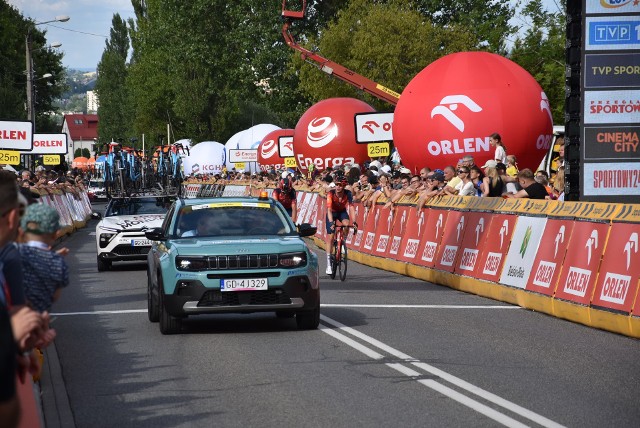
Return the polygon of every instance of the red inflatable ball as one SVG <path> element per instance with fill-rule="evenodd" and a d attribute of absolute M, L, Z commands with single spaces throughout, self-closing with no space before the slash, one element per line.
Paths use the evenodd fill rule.
<path fill-rule="evenodd" d="M 280 157 L 285 154 L 279 152 L 279 143 L 280 137 L 293 137 L 294 133 L 294 129 L 278 129 L 267 134 L 262 140 L 258 148 L 258 164 L 261 171 L 269 171 L 272 167 L 276 169 L 284 169 L 284 157 Z M 285 149 L 292 152 L 292 142 L 285 143 L 286 145 Z"/>
<path fill-rule="evenodd" d="M 499 55 L 483 52 L 463 52 L 446 56 L 434 62 L 421 71 L 407 86 L 402 93 L 394 113 L 393 138 L 404 165 L 415 172 L 426 166 L 434 169 L 456 164 L 464 155 L 473 155 L 476 165 L 481 166 L 488 160 L 494 159 L 495 149 L 489 145 L 489 134 L 500 133 L 508 155 L 515 155 L 520 168 L 537 168 L 551 144 L 553 124 L 549 102 L 541 87 L 529 73 L 517 64 Z"/>
<path fill-rule="evenodd" d="M 309 172 L 309 165 L 313 164 L 316 169 L 322 170 L 347 163 L 357 163 L 361 164 L 368 159 L 367 150 L 367 144 L 356 144 L 355 115 L 359 113 L 367 113 L 375 111 L 371 106 L 360 100 L 349 98 L 331 98 L 317 103 L 308 109 L 299 120 L 295 128 L 294 139 L 294 150 L 298 168 L 305 174 Z"/>

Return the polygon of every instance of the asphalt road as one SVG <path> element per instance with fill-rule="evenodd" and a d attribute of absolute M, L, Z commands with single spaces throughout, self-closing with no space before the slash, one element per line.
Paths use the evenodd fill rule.
<path fill-rule="evenodd" d="M 637 426 L 640 419 L 640 341 L 398 275 L 351 263 L 346 283 L 322 276 L 322 327 L 315 331 L 298 331 L 293 319 L 279 319 L 271 314 L 205 316 L 187 321 L 183 335 L 161 336 L 158 325 L 148 322 L 146 311 L 146 273 L 144 264 L 115 264 L 112 272 L 96 272 L 95 221 L 62 242 L 70 249 L 71 284 L 53 308 L 58 336 L 55 344 L 73 417 L 76 427 L 173 427 L 250 426 L 273 427 L 315 426 L 350 427 L 394 426 L 413 427 L 566 426 L 584 427 Z M 321 272 L 325 268 L 321 253 Z"/>

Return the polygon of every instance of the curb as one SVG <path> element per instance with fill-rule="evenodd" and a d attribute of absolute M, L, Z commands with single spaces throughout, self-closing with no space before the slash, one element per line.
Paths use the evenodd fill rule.
<path fill-rule="evenodd" d="M 68 396 L 56 347 L 54 342 L 44 350 L 44 366 L 42 376 L 39 383 L 40 391 L 40 403 L 42 407 L 42 412 L 43 426 L 47 428 L 67 428 L 71 427 L 75 428 L 75 423 Z"/>

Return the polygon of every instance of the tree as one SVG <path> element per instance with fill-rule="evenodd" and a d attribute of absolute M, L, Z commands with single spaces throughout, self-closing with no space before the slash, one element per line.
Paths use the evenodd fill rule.
<path fill-rule="evenodd" d="M 559 124 L 564 123 L 565 77 L 565 36 L 566 18 L 563 12 L 566 8 L 566 0 L 560 0 L 562 9 L 555 12 L 548 11 L 543 8 L 541 0 L 531 0 L 524 6 L 523 13 L 532 23 L 523 36 L 517 38 L 510 54 L 510 58 L 531 73 L 544 90 L 551 104 L 554 123 Z"/>
<path fill-rule="evenodd" d="M 382 85 L 400 93 L 413 77 L 430 63 L 443 56 L 454 52 L 473 49 L 474 45 L 474 36 L 465 29 L 455 24 L 444 27 L 436 25 L 428 21 L 412 7 L 409 1 L 400 0 L 387 3 L 372 3 L 366 0 L 352 0 L 347 8 L 339 12 L 336 20 L 325 29 L 317 45 L 322 55 Z M 389 105 L 337 80 L 331 81 L 319 71 L 297 60 L 295 67 L 299 70 L 301 89 L 315 100 L 343 96 L 362 98 L 378 109 L 389 109 Z M 314 45 L 317 41 L 311 40 L 309 44 Z"/>
<path fill-rule="evenodd" d="M 438 25 L 447 27 L 452 24 L 457 24 L 465 28 L 472 33 L 475 39 L 475 46 L 504 56 L 507 52 L 506 47 L 507 39 L 517 31 L 509 22 L 514 15 L 514 10 L 509 2 L 490 0 L 415 0 L 419 11 L 426 17 Z"/>
<path fill-rule="evenodd" d="M 59 126 L 50 119 L 49 113 L 54 110 L 53 101 L 65 91 L 65 75 L 62 63 L 62 54 L 51 48 L 47 48 L 46 33 L 38 29 L 31 20 L 26 19 L 12 6 L 1 0 L 0 7 L 0 56 L 0 117 L 6 120 L 26 120 L 27 116 L 25 107 L 27 102 L 27 77 L 25 66 L 26 36 L 30 33 L 34 68 L 33 94 L 34 98 L 36 131 L 41 132 L 55 132 L 59 130 Z M 53 76 L 46 79 L 40 79 L 46 72 Z"/>
<path fill-rule="evenodd" d="M 131 137 L 132 127 L 132 118 L 129 93 L 125 85 L 127 76 L 127 66 L 126 62 L 129 46 L 128 32 L 126 22 L 116 13 L 112 20 L 112 27 L 110 31 L 110 37 L 106 42 L 106 46 L 97 69 L 98 73 L 95 88 L 100 104 L 98 110 L 99 117 L 98 132 L 100 142 L 105 143 L 114 139 Z"/>

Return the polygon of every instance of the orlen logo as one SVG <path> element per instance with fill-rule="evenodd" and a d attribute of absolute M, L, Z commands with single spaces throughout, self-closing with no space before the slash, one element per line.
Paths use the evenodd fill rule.
<path fill-rule="evenodd" d="M 600 3 L 603 7 L 608 8 L 617 8 L 622 7 L 633 2 L 635 0 L 600 0 Z"/>
<path fill-rule="evenodd" d="M 450 95 L 444 97 L 440 102 L 440 104 L 432 109 L 431 114 L 431 118 L 437 115 L 441 115 L 461 132 L 463 132 L 465 128 L 465 124 L 454 112 L 458 107 L 459 104 L 461 104 L 471 111 L 475 113 L 482 111 L 482 108 L 475 102 L 466 95 Z"/>
<path fill-rule="evenodd" d="M 308 124 L 307 141 L 310 147 L 319 148 L 326 146 L 338 135 L 338 128 L 336 124 L 332 124 L 332 119 L 329 117 L 323 117 L 319 118 L 315 118 Z"/>
<path fill-rule="evenodd" d="M 261 147 L 261 156 L 263 159 L 267 159 L 273 156 L 277 151 L 278 147 L 275 140 L 271 139 L 264 142 Z"/>

